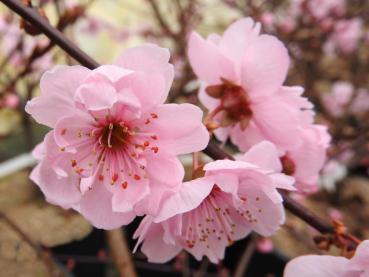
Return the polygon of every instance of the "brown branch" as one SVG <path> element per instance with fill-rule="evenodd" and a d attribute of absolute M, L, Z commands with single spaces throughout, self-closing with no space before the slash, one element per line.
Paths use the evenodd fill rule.
<path fill-rule="evenodd" d="M 236 268 L 235 272 L 233 276 L 236 277 L 240 277 L 245 276 L 249 264 L 256 247 L 256 240 L 257 238 L 255 234 L 250 235 L 250 239 L 243 252 L 242 256 L 241 256 Z"/>
<path fill-rule="evenodd" d="M 165 33 L 171 37 L 175 39 L 179 38 L 178 37 L 176 33 L 172 31 L 168 25 L 165 21 L 155 1 L 156 0 L 148 0 L 149 5 L 150 4 L 153 11 L 156 19 L 159 24 Z"/>
<path fill-rule="evenodd" d="M 113 263 L 115 264 L 120 276 L 123 277 L 136 277 L 137 275 L 135 271 L 130 252 L 125 239 L 122 229 L 115 229 L 113 230 L 105 231 L 107 240 L 110 250 L 112 258 Z"/>
<path fill-rule="evenodd" d="M 99 66 L 99 64 L 86 54 L 72 42 L 67 39 L 61 32 L 54 28 L 47 22 L 41 18 L 32 9 L 25 7 L 15 0 L 0 0 L 4 4 L 41 30 L 53 42 L 58 45 L 70 55 L 83 65 L 91 69 L 93 69 Z M 285 194 L 283 194 L 285 208 L 323 234 L 330 233 L 334 233 L 333 227 L 314 214 Z M 233 157 L 219 148 L 220 147 L 211 141 L 205 150 L 202 151 L 214 159 L 234 159 Z"/>
<path fill-rule="evenodd" d="M 31 238 L 24 232 L 18 226 L 18 225 L 13 222 L 5 213 L 0 211 L 0 219 L 1 219 L 18 234 L 19 237 L 33 249 L 40 260 L 42 260 L 45 265 L 48 269 L 50 273 L 50 276 L 55 277 L 59 277 L 64 276 L 62 272 L 59 270 L 51 259 L 49 255 L 37 244 L 33 242 Z"/>
<path fill-rule="evenodd" d="M 33 9 L 25 6 L 20 2 L 16 0 L 0 0 L 4 4 L 10 9 L 19 15 L 28 22 L 36 27 L 48 37 L 52 41 L 60 47 L 72 57 L 78 61 L 85 66 L 91 69 L 95 68 L 100 65 L 95 61 L 68 39 L 59 31 L 38 15 L 38 13 Z"/>

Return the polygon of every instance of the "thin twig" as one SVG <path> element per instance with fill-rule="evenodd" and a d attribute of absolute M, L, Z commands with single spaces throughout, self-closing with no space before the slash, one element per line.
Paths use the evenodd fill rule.
<path fill-rule="evenodd" d="M 48 269 L 51 277 L 59 277 L 63 276 L 63 273 L 59 270 L 51 259 L 40 246 L 33 242 L 31 238 L 24 232 L 4 213 L 0 211 L 0 218 L 14 230 L 24 242 L 26 242 L 36 253 L 39 259 L 42 260 Z"/>
<path fill-rule="evenodd" d="M 256 246 L 256 235 L 254 234 L 253 233 L 250 237 L 250 239 L 239 261 L 234 274 L 234 277 L 241 277 L 245 276 L 245 273 L 250 262 L 252 256 L 255 250 Z"/>
<path fill-rule="evenodd" d="M 194 273 L 194 277 L 204 277 L 206 275 L 208 268 L 210 264 L 210 263 L 209 259 L 205 256 L 202 260 L 201 265 L 200 263 L 200 267 L 198 271 Z"/>
<path fill-rule="evenodd" d="M 105 231 L 107 240 L 110 250 L 112 256 L 112 260 L 116 267 L 121 277 L 136 277 L 137 275 L 135 271 L 130 252 L 125 239 L 122 229 L 115 229 L 113 230 Z"/>
<path fill-rule="evenodd" d="M 4 4 L 9 8 L 15 12 L 28 22 L 36 27 L 47 36 L 51 40 L 65 51 L 71 56 L 85 66 L 91 69 L 95 68 L 100 65 L 79 48 L 75 46 L 75 44 L 68 39 L 59 31 L 51 25 L 44 19 L 39 16 L 37 12 L 33 9 L 25 6 L 20 2 L 15 0 L 0 0 Z"/>
<path fill-rule="evenodd" d="M 159 24 L 165 33 L 171 37 L 172 37 L 175 39 L 177 39 L 177 34 L 171 30 L 167 23 L 165 21 L 155 1 L 156 0 L 148 0 L 148 1 L 151 6 L 154 13 L 156 19 Z"/>

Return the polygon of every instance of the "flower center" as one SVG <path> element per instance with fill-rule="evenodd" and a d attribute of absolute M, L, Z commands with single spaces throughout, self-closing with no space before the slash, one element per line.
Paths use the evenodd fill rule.
<path fill-rule="evenodd" d="M 128 142 L 129 144 L 130 136 L 128 127 L 124 126 L 123 124 L 113 123 L 109 123 L 109 125 L 105 126 L 102 131 L 101 137 L 99 142 L 104 146 L 110 148 L 115 149 L 127 146 Z"/>
<path fill-rule="evenodd" d="M 287 175 L 292 176 L 295 172 L 296 168 L 295 164 L 291 158 L 286 155 L 285 155 L 280 158 L 282 165 L 283 169 L 282 172 Z"/>
<path fill-rule="evenodd" d="M 220 125 L 223 127 L 231 126 L 239 122 L 242 130 L 244 130 L 247 126 L 252 116 L 252 111 L 250 107 L 250 102 L 247 94 L 245 90 L 240 86 L 235 84 L 228 80 L 221 78 L 223 82 L 222 84 L 209 86 L 206 88 L 206 92 L 210 97 L 216 98 L 220 100 L 220 105 L 212 112 L 211 116 L 214 117 L 218 113 L 222 111 L 222 114 L 220 120 Z"/>

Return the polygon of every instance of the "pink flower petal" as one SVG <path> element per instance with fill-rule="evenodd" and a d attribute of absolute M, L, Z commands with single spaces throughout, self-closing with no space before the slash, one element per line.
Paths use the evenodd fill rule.
<path fill-rule="evenodd" d="M 255 165 L 245 162 L 241 161 L 221 160 L 216 160 L 216 161 L 208 163 L 204 166 L 204 170 L 207 172 L 218 171 L 214 173 L 218 173 L 220 172 L 224 173 L 227 172 L 238 173 L 250 169 L 255 169 L 259 168 Z"/>
<path fill-rule="evenodd" d="M 258 37 L 260 30 L 260 23 L 256 23 L 250 18 L 245 18 L 237 21 L 230 25 L 225 31 L 223 35 L 219 44 L 219 47 L 223 53 L 224 53 L 234 61 L 234 62 L 239 63 L 240 59 L 245 55 L 247 47 L 251 45 Z"/>
<path fill-rule="evenodd" d="M 134 206 L 141 201 L 150 194 L 150 188 L 147 180 L 144 182 L 139 182 L 135 183 L 132 181 L 128 182 L 127 186 L 124 188 L 119 184 L 116 185 L 117 190 L 115 191 L 112 199 L 112 203 L 113 211 L 118 212 L 131 212 L 134 210 Z"/>
<path fill-rule="evenodd" d="M 264 169 L 279 172 L 282 170 L 281 162 L 280 162 L 278 153 L 275 145 L 270 142 L 266 141 L 262 141 L 254 146 L 246 153 L 239 160 L 246 162 L 254 164 Z"/>
<path fill-rule="evenodd" d="M 116 85 L 118 90 L 122 90 L 124 88 L 130 88 L 139 101 L 142 107 L 142 112 L 148 111 L 157 105 L 163 104 L 167 93 L 165 86 L 165 80 L 162 75 L 155 73 L 151 73 L 149 74 L 141 72 L 135 72 L 135 73 L 125 77 L 121 79 Z"/>
<path fill-rule="evenodd" d="M 247 47 L 241 64 L 242 84 L 243 87 L 251 96 L 256 97 L 266 95 L 270 95 L 276 92 L 282 84 L 286 78 L 289 65 L 289 58 L 287 50 L 281 41 L 272 36 L 266 35 L 261 35 L 256 41 Z"/>
<path fill-rule="evenodd" d="M 344 275 L 345 270 L 348 263 L 347 259 L 342 257 L 310 255 L 298 257 L 289 262 L 286 267 L 284 273 L 284 277 L 297 277 L 295 276 L 304 277 L 323 277 L 356 276 L 360 275 Z"/>
<path fill-rule="evenodd" d="M 181 251 L 181 247 L 177 245 L 165 243 L 161 238 L 164 236 L 164 232 L 163 228 L 161 224 L 153 224 L 146 216 L 141 223 L 139 229 L 135 233 L 135 237 L 142 236 L 141 239 L 146 239 L 145 240 L 141 248 L 142 252 L 148 257 L 148 261 L 154 263 L 164 263 L 170 260 L 176 256 Z M 144 230 L 148 229 L 143 235 L 139 230 Z"/>
<path fill-rule="evenodd" d="M 357 248 L 354 256 L 350 261 L 348 267 L 348 269 L 353 270 L 357 270 L 363 272 L 363 273 L 364 274 L 359 276 L 367 277 L 369 273 L 369 265 L 368 261 L 369 257 L 369 240 L 365 240 L 360 243 Z"/>
<path fill-rule="evenodd" d="M 207 130 L 201 122 L 203 113 L 200 108 L 190 104 L 167 104 L 159 106 L 152 112 L 157 115 L 157 118 L 151 121 L 147 126 L 147 131 L 152 131 L 157 133 L 158 137 L 157 143 L 159 147 L 159 151 L 164 151 L 175 155 L 194 152 L 203 150 L 207 146 L 209 139 L 209 135 Z"/>
<path fill-rule="evenodd" d="M 260 131 L 264 134 L 266 140 L 268 140 L 272 142 L 282 149 L 290 149 L 299 145 L 302 142 L 299 138 L 298 122 L 296 117 L 293 116 L 293 112 L 290 107 L 282 102 L 272 101 L 264 100 L 254 104 L 253 107 L 253 111 L 255 124 L 259 127 Z"/>
<path fill-rule="evenodd" d="M 92 73 L 88 79 L 90 79 L 92 74 L 92 79 L 95 74 L 98 75 L 102 75 L 106 77 L 110 82 L 115 83 L 125 76 L 127 76 L 133 73 L 134 71 L 127 69 L 114 65 L 102 65 L 92 71 Z"/>
<path fill-rule="evenodd" d="M 246 201 L 243 205 L 243 209 L 249 211 L 248 213 L 251 217 L 250 228 L 260 234 L 264 236 L 269 236 L 275 233 L 279 229 L 280 225 L 284 223 L 285 218 L 283 205 L 281 203 L 277 203 L 271 200 L 269 196 L 262 190 L 260 186 L 271 186 L 271 183 L 267 183 L 263 180 L 264 178 L 255 179 L 255 177 L 243 180 L 239 187 L 239 192 L 240 196 L 245 197 Z"/>
<path fill-rule="evenodd" d="M 114 212 L 112 208 L 112 194 L 102 185 L 94 185 L 91 190 L 87 191 L 84 195 L 80 202 L 79 210 L 95 227 L 103 229 L 113 229 L 128 224 L 135 218 L 135 214 L 132 212 L 122 213 L 118 212 Z"/>
<path fill-rule="evenodd" d="M 220 100 L 209 96 L 205 90 L 206 88 L 206 84 L 202 84 L 199 91 L 198 97 L 202 104 L 210 111 L 215 109 L 220 104 Z"/>
<path fill-rule="evenodd" d="M 147 197 L 135 205 L 135 211 L 138 215 L 142 215 L 146 214 L 156 216 L 161 208 L 162 210 L 162 204 L 170 197 L 177 192 L 182 183 L 177 183 L 179 184 L 169 186 L 165 184 L 153 181 L 150 181 L 150 197 Z"/>
<path fill-rule="evenodd" d="M 159 153 L 157 154 L 153 154 L 147 157 L 147 165 L 146 169 L 150 177 L 161 184 L 165 184 L 171 186 L 176 186 L 181 183 L 184 177 L 185 171 L 184 173 L 184 168 L 182 164 L 178 158 L 173 156 L 165 155 Z"/>
<path fill-rule="evenodd" d="M 183 213 L 191 210 L 197 207 L 201 203 L 204 198 L 208 196 L 214 186 L 214 182 L 209 182 L 209 178 L 205 177 L 203 178 L 199 178 L 192 181 L 183 183 L 178 193 L 174 195 L 165 201 L 161 210 L 154 220 L 155 222 L 159 222 L 167 219 L 177 214 Z"/>
<path fill-rule="evenodd" d="M 188 54 L 189 60 L 192 67 L 196 75 L 202 80 L 209 84 L 218 84 L 222 82 L 220 78 L 222 77 L 236 82 L 237 80 L 232 63 L 227 57 L 223 55 L 217 47 L 211 42 L 205 40 L 195 32 L 192 32 L 189 39 Z"/>
<path fill-rule="evenodd" d="M 67 177 L 58 177 L 57 175 L 51 167 L 48 161 L 44 160 L 34 168 L 30 176 L 30 179 L 37 184 L 48 201 L 63 207 L 66 208 L 70 208 L 72 204 L 77 203 L 81 198 L 81 194 L 78 188 L 79 180 L 78 176 L 71 174 Z"/>
<path fill-rule="evenodd" d="M 69 116 L 61 118 L 57 123 L 54 130 L 54 135 L 55 141 L 60 148 L 64 148 L 67 147 L 66 151 L 71 151 L 75 152 L 76 151 L 73 145 L 78 145 L 82 142 L 88 143 L 91 139 L 89 134 L 93 127 L 93 124 L 95 124 L 94 120 L 88 115 L 83 114 L 83 116 Z"/>
<path fill-rule="evenodd" d="M 114 87 L 110 82 L 104 81 L 98 76 L 95 80 L 89 80 L 89 82 L 85 83 L 79 87 L 75 96 L 75 100 L 83 104 L 86 109 L 92 111 L 96 111 L 108 109 L 112 108 L 114 104 L 118 101 L 118 95 Z"/>
<path fill-rule="evenodd" d="M 237 145 L 240 150 L 244 152 L 251 148 L 254 145 L 266 139 L 265 138 L 265 137 L 256 124 L 252 121 L 251 121 L 248 127 L 244 130 L 240 129 L 242 128 L 238 124 L 231 129 L 230 138 L 231 136 L 231 141 L 236 145 Z"/>
<path fill-rule="evenodd" d="M 90 74 L 91 70 L 88 69 L 79 65 L 70 66 L 62 65 L 57 65 L 51 70 L 45 72 L 42 77 L 40 81 L 40 87 L 42 96 L 53 96 L 64 97 L 68 102 L 72 102 L 75 93 L 80 84 L 82 84 L 85 78 Z"/>
<path fill-rule="evenodd" d="M 81 66 L 57 66 L 52 70 L 45 73 L 41 79 L 40 84 L 42 96 L 34 98 L 30 101 L 28 101 L 25 109 L 39 123 L 52 127 L 56 124 L 57 120 L 61 117 L 75 112 L 75 108 L 72 100 L 76 90 L 83 81 L 91 71 Z"/>
<path fill-rule="evenodd" d="M 119 66 L 129 69 L 137 71 L 141 71 L 149 75 L 152 74 L 160 74 L 165 80 L 166 88 L 159 102 L 163 104 L 167 96 L 174 77 L 174 72 L 173 65 L 168 63 L 170 57 L 170 53 L 167 49 L 159 47 L 153 44 L 145 44 L 139 47 L 129 48 L 125 50 L 125 51 L 116 62 L 115 64 Z"/>

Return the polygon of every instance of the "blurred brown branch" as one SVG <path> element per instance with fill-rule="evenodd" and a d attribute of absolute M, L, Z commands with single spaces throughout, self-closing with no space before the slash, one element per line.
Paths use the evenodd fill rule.
<path fill-rule="evenodd" d="M 31 240 L 26 233 L 21 230 L 5 213 L 0 211 L 0 219 L 7 223 L 21 238 L 21 239 L 29 245 L 37 254 L 39 259 L 42 260 L 48 269 L 51 277 L 60 277 L 64 276 L 64 275 L 61 270 L 57 268 L 57 267 L 54 263 L 49 255 L 38 245 Z"/>
<path fill-rule="evenodd" d="M 116 267 L 121 277 L 136 277 L 137 275 L 135 271 L 134 266 L 132 260 L 131 254 L 127 245 L 127 243 L 124 237 L 123 230 L 121 229 L 115 229 L 113 230 L 106 231 L 106 236 L 109 247 L 111 252 L 112 260 Z"/>

